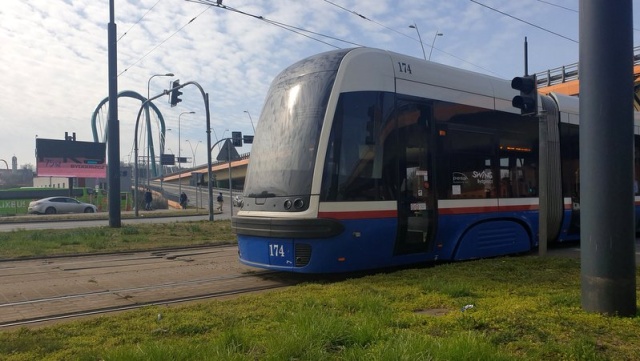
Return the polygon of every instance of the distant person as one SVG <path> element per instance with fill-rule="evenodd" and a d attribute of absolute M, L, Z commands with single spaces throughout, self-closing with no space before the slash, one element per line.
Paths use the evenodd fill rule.
<path fill-rule="evenodd" d="M 180 197 L 179 201 L 182 208 L 182 209 L 186 209 L 187 207 L 188 202 L 188 198 L 185 192 L 182 192 L 180 196 Z"/>
<path fill-rule="evenodd" d="M 147 188 L 144 195 L 145 206 L 145 210 L 149 211 L 150 210 L 152 209 L 151 205 L 153 199 L 152 194 L 149 188 Z"/>
<path fill-rule="evenodd" d="M 218 207 L 218 211 L 219 209 L 222 213 L 223 201 L 223 197 L 222 193 L 218 193 L 220 194 L 217 197 Z"/>

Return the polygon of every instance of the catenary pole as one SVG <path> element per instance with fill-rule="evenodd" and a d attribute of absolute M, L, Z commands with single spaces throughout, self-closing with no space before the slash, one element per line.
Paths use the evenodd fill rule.
<path fill-rule="evenodd" d="M 113 228 L 121 228 L 120 194 L 120 154 L 119 135 L 118 102 L 117 69 L 117 38 L 116 25 L 114 21 L 114 0 L 110 0 L 110 21 L 108 25 L 108 67 L 109 93 L 108 138 L 108 184 L 109 216 L 109 226 Z"/>
<path fill-rule="evenodd" d="M 586 311 L 618 316 L 636 316 L 636 306 L 634 196 L 633 191 L 634 136 L 633 115 L 633 55 L 632 0 L 580 0 L 579 10 L 580 118 L 580 146 L 581 244 L 581 292 L 582 306 Z"/>

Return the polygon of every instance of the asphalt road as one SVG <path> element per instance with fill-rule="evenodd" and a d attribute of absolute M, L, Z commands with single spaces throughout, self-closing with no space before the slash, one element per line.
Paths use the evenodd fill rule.
<path fill-rule="evenodd" d="M 31 230 L 54 229 L 69 229 L 83 227 L 94 227 L 109 226 L 109 219 L 90 220 L 76 219 L 77 220 L 41 221 L 36 221 L 9 223 L 0 223 L 0 232 L 8 232 L 16 230 Z M 155 217 L 141 216 L 137 218 L 129 218 L 121 220 L 122 225 L 146 223 L 166 223 L 205 220 L 208 220 L 208 214 L 204 213 L 201 215 L 173 217 Z M 224 215 L 215 215 L 214 220 L 224 219 Z M 226 219 L 230 219 L 227 215 Z"/>

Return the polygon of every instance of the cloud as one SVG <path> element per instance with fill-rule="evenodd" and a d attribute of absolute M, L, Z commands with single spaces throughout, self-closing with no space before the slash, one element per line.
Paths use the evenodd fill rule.
<path fill-rule="evenodd" d="M 445 64 L 508 78 L 522 73 L 522 40 L 528 36 L 530 49 L 530 68 L 536 72 L 578 61 L 578 47 L 568 41 L 465 0 L 440 1 L 434 0 L 316 0 L 302 1 L 280 0 L 224 0 L 224 4 L 257 17 L 183 0 L 115 0 L 115 9 L 118 40 L 118 89 L 154 95 L 168 89 L 171 80 L 196 81 L 209 95 L 212 128 L 219 138 L 226 129 L 252 133 L 251 123 L 245 110 L 251 114 L 254 124 L 258 124 L 261 107 L 272 79 L 285 67 L 307 56 L 339 47 L 353 47 L 348 42 L 423 57 L 415 30 L 407 27 L 414 22 L 418 25 L 427 55 L 437 30 L 445 35 L 436 39 L 432 59 Z M 108 37 L 109 8 L 107 0 L 52 1 L 48 0 L 5 0 L 0 11 L 0 65 L 5 91 L 0 98 L 0 158 L 18 157 L 19 164 L 34 163 L 35 137 L 61 139 L 65 131 L 76 132 L 79 140 L 93 141 L 90 119 L 99 102 L 108 96 Z M 184 87 L 183 103 L 172 109 L 164 96 L 154 102 L 161 110 L 170 131 L 167 135 L 167 149 L 191 153 L 185 140 L 206 142 L 204 102 L 197 86 Z M 577 14 L 534 0 L 513 2 L 502 0 L 483 0 L 489 5 L 572 38 L 577 38 Z M 133 147 L 134 123 L 141 102 L 122 98 L 119 103 L 121 158 L 127 161 Z M 178 145 L 177 133 L 178 117 L 184 111 L 196 111 L 195 115 L 183 116 L 180 129 L 182 145 Z M 577 0 L 555 0 L 557 4 L 577 9 Z M 196 163 L 205 163 L 205 148 L 199 147 Z M 101 128 L 106 121 L 106 108 L 100 110 Z M 175 77 L 149 77 L 168 72 L 174 73 Z M 157 125 L 153 125 L 154 141 L 157 145 Z M 279 26 L 268 23 L 265 18 L 283 24 Z M 285 24 L 299 29 L 282 28 Z"/>

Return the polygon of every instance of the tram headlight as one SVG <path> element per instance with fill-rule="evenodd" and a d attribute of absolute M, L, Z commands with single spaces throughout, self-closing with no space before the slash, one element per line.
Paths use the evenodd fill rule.
<path fill-rule="evenodd" d="M 285 200 L 284 204 L 284 208 L 287 210 L 291 209 L 292 205 L 292 204 L 291 200 L 287 199 L 288 200 Z"/>
<path fill-rule="evenodd" d="M 302 199 L 298 198 L 296 198 L 293 204 L 294 208 L 298 209 L 302 209 L 304 206 L 304 201 Z"/>

